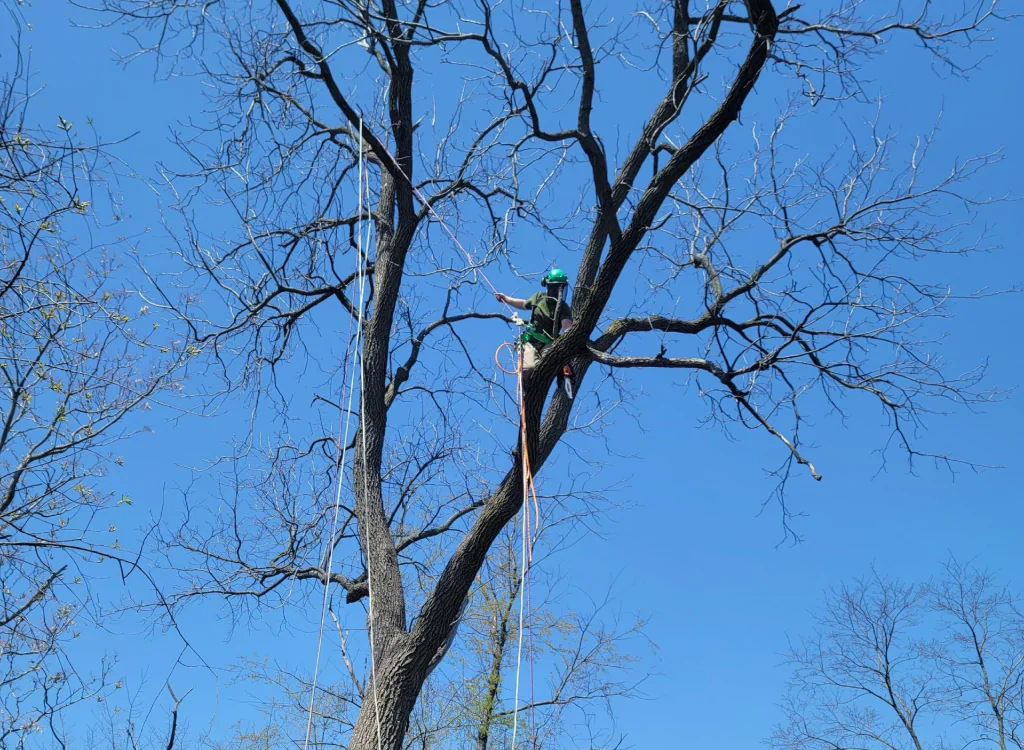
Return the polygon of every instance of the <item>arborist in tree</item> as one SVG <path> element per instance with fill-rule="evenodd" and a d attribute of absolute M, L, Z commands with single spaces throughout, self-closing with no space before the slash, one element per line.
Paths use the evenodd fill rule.
<path fill-rule="evenodd" d="M 562 270 L 554 267 L 541 280 L 541 285 L 545 288 L 526 299 L 518 299 L 502 293 L 495 293 L 496 300 L 518 309 L 531 311 L 531 320 L 525 327 L 520 339 L 523 350 L 522 365 L 524 378 L 527 378 L 535 366 L 541 350 L 572 325 L 572 315 L 567 293 L 568 285 L 568 275 Z M 572 374 L 566 364 L 560 377 L 568 395 L 572 398 L 571 382 L 567 380 Z"/>

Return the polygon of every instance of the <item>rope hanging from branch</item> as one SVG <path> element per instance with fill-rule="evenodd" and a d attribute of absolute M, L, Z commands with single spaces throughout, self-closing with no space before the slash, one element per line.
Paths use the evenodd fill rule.
<path fill-rule="evenodd" d="M 326 574 L 318 634 L 317 646 L 308 712 L 307 724 L 303 747 L 307 750 L 311 739 L 316 695 L 323 641 L 323 634 L 329 602 L 329 592 L 333 569 L 334 552 L 344 475 L 349 439 L 355 387 L 356 368 L 352 366 L 352 354 L 359 359 L 360 385 L 360 398 L 362 402 L 362 359 L 360 349 L 362 338 L 362 320 L 365 301 L 365 267 L 361 226 L 358 231 L 356 269 L 358 276 L 358 314 L 354 345 L 352 338 L 352 318 L 349 318 L 349 341 L 343 363 L 342 386 L 342 403 L 346 403 L 344 395 L 346 375 L 348 379 L 348 395 L 341 437 L 336 454 L 335 468 L 337 481 L 330 533 L 326 542 Z M 360 151 L 358 198 L 358 217 L 363 218 L 363 187 L 364 165 Z"/>

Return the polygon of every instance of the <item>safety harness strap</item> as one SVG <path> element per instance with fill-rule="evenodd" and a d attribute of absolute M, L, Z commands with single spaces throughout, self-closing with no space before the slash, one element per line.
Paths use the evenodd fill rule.
<path fill-rule="evenodd" d="M 523 333 L 521 337 L 521 340 L 528 343 L 533 342 L 538 343 L 542 346 L 552 343 L 553 338 L 540 331 L 531 323 L 526 325 Z"/>

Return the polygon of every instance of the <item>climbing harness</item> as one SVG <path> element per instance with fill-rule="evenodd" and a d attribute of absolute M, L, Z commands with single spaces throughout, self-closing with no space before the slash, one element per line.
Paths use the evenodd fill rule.
<path fill-rule="evenodd" d="M 554 340 L 535 328 L 531 322 L 524 325 L 524 330 L 514 347 L 517 351 L 527 345 L 534 345 L 538 352 Z M 556 377 L 558 386 L 571 401 L 574 397 L 574 385 L 571 367 L 565 363 Z M 514 371 L 505 370 L 499 363 L 499 367 L 507 374 L 515 374 Z M 503 346 L 513 346 L 507 343 L 499 347 L 499 352 Z"/>
<path fill-rule="evenodd" d="M 514 344 L 506 342 L 499 346 L 495 353 L 495 360 L 497 365 L 505 374 L 512 375 L 517 374 L 517 370 L 508 370 L 500 362 L 500 352 L 506 347 L 512 348 L 518 360 L 521 352 L 526 345 L 533 345 L 539 353 L 546 346 L 554 342 L 554 333 L 561 327 L 558 313 L 562 305 L 562 290 L 560 286 L 556 302 L 552 336 L 540 329 L 531 322 L 524 321 L 517 314 L 513 313 L 512 320 L 521 330 Z M 574 377 L 570 366 L 567 362 L 560 370 L 557 376 L 557 385 L 571 401 L 574 397 L 575 391 Z M 564 280 L 564 272 L 559 272 Z M 549 280 L 546 275 L 544 281 Z"/>
<path fill-rule="evenodd" d="M 503 367 L 500 361 L 500 352 L 506 347 L 511 348 L 517 354 L 523 347 L 533 341 L 539 340 L 530 336 L 536 336 L 536 332 L 524 332 L 518 341 L 514 344 L 507 342 L 503 343 L 496 351 L 496 364 L 505 374 L 512 375 L 516 374 L 516 370 L 508 370 Z M 573 373 L 569 364 L 564 364 L 556 377 L 557 385 L 571 401 L 574 397 L 575 387 Z M 536 347 L 540 351 L 549 341 Z"/>
<path fill-rule="evenodd" d="M 533 323 L 526 323 L 523 327 L 524 329 L 520 339 L 523 343 L 537 343 L 541 346 L 545 346 L 553 342 L 553 338 L 544 332 L 537 329 Z"/>

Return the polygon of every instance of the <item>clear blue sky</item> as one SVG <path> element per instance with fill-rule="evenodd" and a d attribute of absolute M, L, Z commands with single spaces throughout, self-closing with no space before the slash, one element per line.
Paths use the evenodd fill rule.
<path fill-rule="evenodd" d="M 614 439 L 638 458 L 609 462 L 602 480 L 625 482 L 618 498 L 635 506 L 606 525 L 607 539 L 587 541 L 559 559 L 569 581 L 599 596 L 612 581 L 619 606 L 651 617 L 648 634 L 661 648 L 648 663 L 661 674 L 647 685 L 652 700 L 619 705 L 619 725 L 634 746 L 751 746 L 770 733 L 786 674 L 779 657 L 788 637 L 809 630 L 809 613 L 825 588 L 862 573 L 872 564 L 888 574 L 919 580 L 933 574 L 949 552 L 1000 570 L 1006 580 L 1024 588 L 1020 538 L 1024 522 L 1020 429 L 1024 413 L 1018 397 L 979 412 L 932 419 L 925 439 L 931 445 L 1006 469 L 955 476 L 922 462 L 912 477 L 897 454 L 882 474 L 876 450 L 887 434 L 874 407 L 858 410 L 846 425 L 820 416 L 813 456 L 825 479 L 819 485 L 802 476 L 790 486 L 790 505 L 807 516 L 796 521 L 803 544 L 777 547 L 781 533 L 775 508 L 757 513 L 774 486 L 764 470 L 779 464 L 780 454 L 766 436 L 744 433 L 736 443 L 696 424 L 702 411 L 669 373 L 651 371 L 635 378 L 644 387 L 642 431 L 627 417 L 616 421 Z M 80 123 L 90 116 L 106 138 L 138 133 L 117 152 L 142 173 L 152 174 L 155 159 L 170 155 L 169 128 L 199 106 L 197 79 L 156 80 L 147 60 L 123 71 L 113 63 L 111 49 L 125 46 L 116 33 L 73 29 L 64 12 L 40 5 L 26 11 L 35 28 L 28 36 L 37 85 L 45 85 L 34 116 L 46 124 L 61 116 Z M 1018 51 L 1024 44 L 1024 24 L 1000 27 L 988 60 L 968 81 L 937 76 L 917 49 L 895 48 L 875 62 L 869 72 L 887 94 L 884 119 L 907 139 L 929 130 L 941 108 L 945 114 L 933 158 L 938 164 L 1003 147 L 1006 159 L 985 173 L 978 187 L 989 194 L 1019 193 L 1024 163 Z M 942 350 L 954 369 L 989 359 L 991 385 L 1016 387 L 1024 361 L 1020 328 L 1024 302 L 1018 295 L 959 305 L 942 329 L 951 334 Z M 183 465 L 210 456 L 231 428 L 228 419 L 214 433 L 186 421 L 173 429 L 156 421 L 157 435 L 125 450 L 130 462 L 115 480 L 137 499 L 133 512 L 152 513 L 167 486 L 182 481 L 183 474 L 167 467 L 168 456 Z M 1024 231 L 1020 205 L 1006 203 L 987 211 L 991 242 L 1005 247 L 1001 252 L 933 266 L 937 275 L 956 282 L 963 291 L 1024 281 L 1024 260 L 1018 242 Z M 271 649 L 267 627 L 227 631 L 213 608 L 192 611 L 185 624 L 211 662 L 223 667 L 233 655 Z M 158 686 L 178 647 L 174 638 L 125 624 L 117 639 L 96 639 L 96 646 L 119 651 L 132 679 L 140 673 L 132 662 L 151 662 L 149 674 Z M 214 705 L 222 726 L 249 710 L 223 681 L 216 686 L 197 672 L 177 672 L 175 683 L 200 688 L 188 709 L 196 727 L 205 724 Z M 142 186 L 128 185 L 129 205 L 136 225 L 155 227 L 142 248 L 158 248 L 161 241 L 155 196 Z M 770 94 L 759 90 L 759 106 L 771 107 Z M 819 146 L 835 140 L 836 133 L 821 132 Z M 278 652 L 288 654 L 288 640 L 277 640 Z M 541 269 L 551 254 L 537 258 Z"/>

